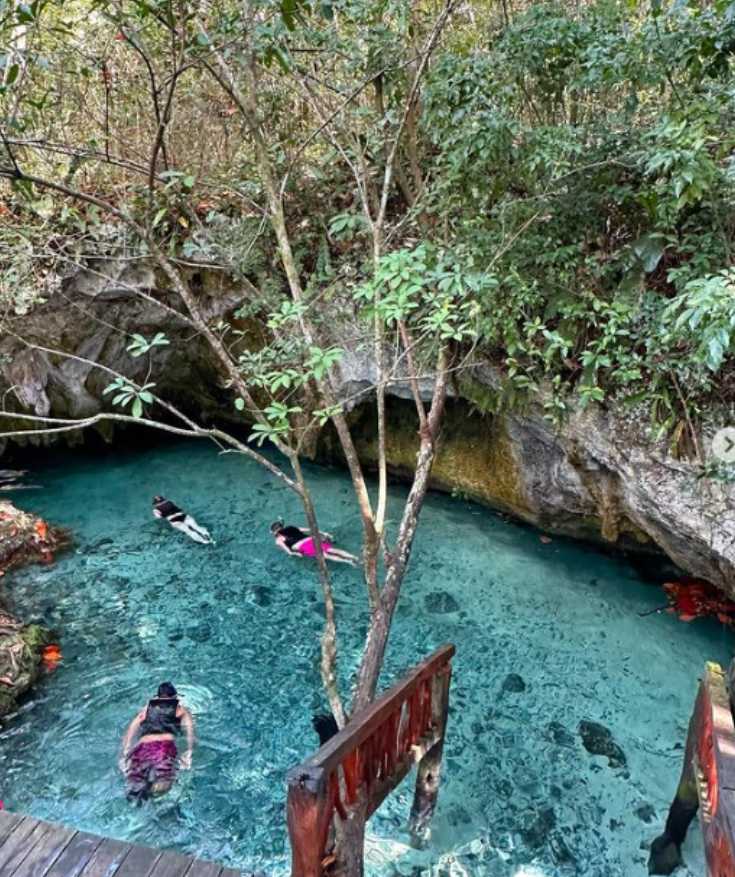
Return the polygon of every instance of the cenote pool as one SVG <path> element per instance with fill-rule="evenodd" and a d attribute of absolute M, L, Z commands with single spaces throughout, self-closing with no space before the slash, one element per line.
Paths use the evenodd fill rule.
<path fill-rule="evenodd" d="M 301 521 L 297 501 L 255 465 L 203 445 L 181 444 L 127 454 L 55 455 L 34 470 L 44 489 L 19 495 L 20 504 L 76 531 L 77 547 L 51 568 L 30 568 L 14 575 L 4 587 L 16 612 L 60 631 L 65 662 L 0 731 L 0 795 L 8 808 L 119 838 L 174 848 L 247 870 L 286 875 L 289 863 L 284 820 L 285 772 L 316 747 L 310 714 L 323 706 L 317 663 L 322 607 L 310 565 L 274 550 L 267 526 L 275 516 Z M 389 681 L 445 640 L 457 645 L 445 769 L 431 848 L 420 853 L 409 849 L 404 830 L 413 789 L 409 780 L 385 803 L 368 827 L 368 874 L 485 875 L 492 877 L 629 877 L 646 874 L 647 844 L 660 830 L 679 775 L 684 737 L 698 677 L 705 660 L 729 661 L 732 639 L 715 623 L 682 624 L 669 615 L 638 616 L 662 602 L 661 592 L 644 584 L 627 564 L 560 539 L 543 545 L 538 534 L 467 502 L 432 495 L 427 505 L 395 624 L 384 682 Z M 194 770 L 183 775 L 171 795 L 137 809 L 126 803 L 116 761 L 120 738 L 130 718 L 163 679 L 173 679 L 198 721 Z M 348 550 L 359 548 L 359 526 L 348 481 L 340 470 L 312 469 L 321 522 Z M 357 570 L 334 567 L 343 665 L 354 669 L 364 628 L 365 592 Z M 198 546 L 150 516 L 152 494 L 164 493 L 193 513 L 218 539 L 217 547 Z M 626 756 L 624 768 L 585 751 L 577 729 L 583 719 L 607 726 Z M 699 830 L 694 828 L 684 849 L 690 876 L 704 873 Z"/>

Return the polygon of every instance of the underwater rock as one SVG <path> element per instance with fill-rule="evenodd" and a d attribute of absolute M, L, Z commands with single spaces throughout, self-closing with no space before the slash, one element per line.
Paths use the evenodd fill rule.
<path fill-rule="evenodd" d="M 519 674 L 511 673 L 507 675 L 502 684 L 502 692 L 519 693 L 526 690 L 526 684 L 522 677 Z"/>
<path fill-rule="evenodd" d="M 261 585 L 256 585 L 251 587 L 251 593 L 253 598 L 253 602 L 258 606 L 263 607 L 269 607 L 272 603 L 272 596 L 269 588 Z"/>
<path fill-rule="evenodd" d="M 203 624 L 186 629 L 186 634 L 192 641 L 200 643 L 206 643 L 211 637 L 211 630 L 209 624 Z"/>
<path fill-rule="evenodd" d="M 547 725 L 546 729 L 549 739 L 557 745 L 569 748 L 573 748 L 575 744 L 575 739 L 572 733 L 563 725 L 556 721 L 552 721 Z"/>
<path fill-rule="evenodd" d="M 563 837 L 559 832 L 553 832 L 549 838 L 549 845 L 554 860 L 557 864 L 562 865 L 575 862 L 576 858 Z"/>
<path fill-rule="evenodd" d="M 427 611 L 433 614 L 446 614 L 456 612 L 460 609 L 459 605 L 453 596 L 446 592 L 433 592 L 425 595 L 425 604 Z"/>
<path fill-rule="evenodd" d="M 614 740 L 610 730 L 601 724 L 588 720 L 584 720 L 579 723 L 579 732 L 585 749 L 591 754 L 607 757 L 609 766 L 614 768 L 625 767 L 627 762 L 624 752 Z"/>
<path fill-rule="evenodd" d="M 518 830 L 525 843 L 532 849 L 537 849 L 543 846 L 547 842 L 550 832 L 556 827 L 556 815 L 553 807 L 546 807 L 536 811 L 530 811 L 524 814 L 525 825 Z"/>
<path fill-rule="evenodd" d="M 650 803 L 644 803 L 634 811 L 636 816 L 645 823 L 649 824 L 653 822 L 656 816 L 655 808 Z"/>

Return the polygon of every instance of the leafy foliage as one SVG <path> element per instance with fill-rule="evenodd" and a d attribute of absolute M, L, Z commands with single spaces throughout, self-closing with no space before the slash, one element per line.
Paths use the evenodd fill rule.
<path fill-rule="evenodd" d="M 648 408 L 655 423 L 670 431 L 733 403 L 732 276 L 735 122 L 735 4 L 660 0 L 650 5 L 599 0 L 521 4 L 515 12 L 500 4 L 465 3 L 431 57 L 418 99 L 404 120 L 401 112 L 429 20 L 428 11 L 405 0 L 255 1 L 247 17 L 240 4 L 181 3 L 175 10 L 148 0 L 123 5 L 107 1 L 38 3 L 5 5 L 0 13 L 0 80 L 11 111 L 6 124 L 14 158 L 27 169 L 104 195 L 152 232 L 172 259 L 226 267 L 230 278 L 258 290 L 219 331 L 237 353 L 240 372 L 262 397 L 264 417 L 255 437 L 282 436 L 303 414 L 298 394 L 339 362 L 337 343 L 305 344 L 296 329 L 306 313 L 319 325 L 320 301 L 392 332 L 404 324 L 426 362 L 441 342 L 468 360 L 479 354 L 501 365 L 507 404 L 543 392 L 549 417 L 563 417 L 570 405 L 627 401 Z M 95 207 L 44 196 L 27 180 L 17 178 L 7 198 L 9 221 L 0 233 L 12 258 L 0 257 L 0 296 L 16 310 L 27 310 L 46 295 L 39 244 L 45 222 L 55 226 L 54 252 L 77 262 L 111 249 L 106 234 L 112 219 Z M 215 51 L 227 62 L 233 84 L 242 90 L 249 70 L 257 76 L 258 127 L 278 181 L 264 179 L 253 131 L 243 120 L 235 93 L 211 76 Z M 288 295 L 268 208 L 268 185 L 281 185 L 285 217 L 306 299 L 295 303 Z M 365 203 L 375 216 L 387 156 L 400 125 L 401 138 L 388 205 L 387 245 L 375 256 Z M 266 326 L 270 337 L 248 345 L 247 319 Z M 136 357 L 166 342 L 135 338 L 129 350 Z M 173 80 L 178 83 L 165 125 L 162 103 Z M 252 34 L 253 58 L 248 57 L 237 35 Z M 141 240 L 125 240 L 126 252 L 146 253 Z M 43 147 L 29 145 L 41 130 Z"/>

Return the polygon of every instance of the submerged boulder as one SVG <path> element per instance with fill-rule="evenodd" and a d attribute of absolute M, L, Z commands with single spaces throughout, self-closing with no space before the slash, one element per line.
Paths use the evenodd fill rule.
<path fill-rule="evenodd" d="M 579 725 L 579 731 L 584 747 L 590 754 L 603 756 L 608 758 L 609 766 L 616 768 L 625 767 L 627 763 L 626 757 L 620 746 L 616 743 L 610 730 L 601 724 L 587 720 L 582 720 Z"/>
<path fill-rule="evenodd" d="M 520 693 L 526 690 L 526 685 L 524 680 L 518 673 L 510 673 L 505 678 L 502 685 L 502 691 L 512 693 Z"/>

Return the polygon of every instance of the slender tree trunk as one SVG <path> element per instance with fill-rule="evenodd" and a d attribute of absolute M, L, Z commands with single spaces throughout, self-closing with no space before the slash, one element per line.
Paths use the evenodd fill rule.
<path fill-rule="evenodd" d="M 391 556 L 386 575 L 379 607 L 372 617 L 358 674 L 352 708 L 353 712 L 364 708 L 373 700 L 382 666 L 393 616 L 407 568 L 420 514 L 428 488 L 431 469 L 436 455 L 438 435 L 445 404 L 448 376 L 446 356 L 443 350 L 439 357 L 435 387 L 426 425 L 421 431 L 421 437 L 413 483 L 404 507 L 396 547 Z"/>

